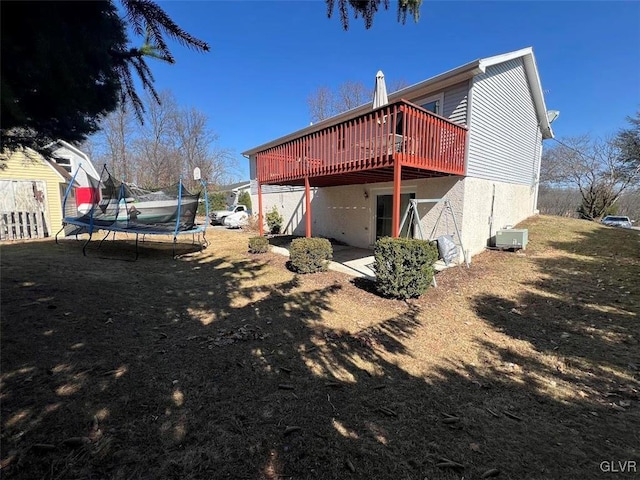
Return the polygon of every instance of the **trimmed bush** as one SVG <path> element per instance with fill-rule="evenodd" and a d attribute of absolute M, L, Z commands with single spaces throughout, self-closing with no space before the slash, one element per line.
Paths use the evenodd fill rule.
<path fill-rule="evenodd" d="M 274 205 L 270 211 L 266 215 L 266 220 L 270 233 L 277 234 L 281 233 L 282 223 L 283 225 L 284 220 L 282 216 L 278 211 L 277 207 Z"/>
<path fill-rule="evenodd" d="M 269 246 L 269 242 L 267 238 L 261 236 L 249 237 L 249 252 L 254 254 L 267 253 Z"/>
<path fill-rule="evenodd" d="M 290 260 L 292 268 L 299 273 L 313 273 L 327 270 L 329 262 L 333 256 L 333 252 L 331 244 L 326 238 L 298 238 L 291 241 L 290 252 Z"/>
<path fill-rule="evenodd" d="M 438 258 L 438 252 L 437 247 L 434 243 L 423 240 L 402 238 L 392 238 L 387 237 L 379 239 L 376 243 L 374 250 L 376 281 L 376 287 L 379 293 L 386 296 L 405 299 L 419 296 L 425 292 L 432 281 L 434 273 L 433 265 Z"/>

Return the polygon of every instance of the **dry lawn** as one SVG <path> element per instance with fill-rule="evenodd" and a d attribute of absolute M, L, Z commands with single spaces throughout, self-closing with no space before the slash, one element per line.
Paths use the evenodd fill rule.
<path fill-rule="evenodd" d="M 139 260 L 133 264 L 131 241 L 106 242 L 99 251 L 95 241 L 84 258 L 77 241 L 4 244 L 1 254 L 2 321 L 1 379 L 2 477 L 29 479 L 458 479 L 551 479 L 640 478 L 640 289 L 640 232 L 601 227 L 593 223 L 540 216 L 525 223 L 531 240 L 525 253 L 489 251 L 475 257 L 471 270 L 456 267 L 438 275 L 438 289 L 430 289 L 422 298 L 407 302 L 379 298 L 369 283 L 333 272 L 299 277 L 286 269 L 286 259 L 275 254 L 251 255 L 246 252 L 248 233 L 220 230 L 209 232 L 212 244 L 204 253 L 192 252 L 189 244 L 178 245 L 183 257 L 173 261 L 170 244 L 144 243 Z M 637 461 L 636 473 L 602 473 L 601 462 Z"/>

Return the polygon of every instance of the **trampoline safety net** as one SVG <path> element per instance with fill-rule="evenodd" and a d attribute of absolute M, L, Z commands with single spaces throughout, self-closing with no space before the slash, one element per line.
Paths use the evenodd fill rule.
<path fill-rule="evenodd" d="M 100 181 L 91 178 L 91 199 L 90 208 L 85 207 L 85 211 L 79 211 L 77 217 L 64 219 L 75 225 L 89 226 L 90 230 L 97 229 L 120 231 L 134 231 L 140 233 L 159 233 L 176 234 L 194 229 L 200 193 L 193 194 L 180 182 L 157 191 L 146 190 L 135 185 L 122 182 L 115 178 L 104 168 Z"/>

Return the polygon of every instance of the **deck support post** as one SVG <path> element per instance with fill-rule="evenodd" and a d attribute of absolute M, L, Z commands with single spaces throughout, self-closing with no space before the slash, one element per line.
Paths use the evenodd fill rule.
<path fill-rule="evenodd" d="M 262 190 L 260 181 L 258 180 L 257 184 L 258 202 L 258 219 L 259 231 L 259 235 L 262 236 L 264 235 L 263 216 Z"/>
<path fill-rule="evenodd" d="M 311 225 L 311 212 L 310 191 L 310 187 L 309 180 L 308 176 L 305 176 L 305 209 L 306 213 L 305 217 L 306 237 L 309 238 L 312 236 Z"/>
<path fill-rule="evenodd" d="M 394 164 L 394 173 L 392 213 L 392 237 L 397 239 L 400 235 L 399 227 L 400 225 L 401 187 L 401 162 L 399 159 L 395 159 Z"/>

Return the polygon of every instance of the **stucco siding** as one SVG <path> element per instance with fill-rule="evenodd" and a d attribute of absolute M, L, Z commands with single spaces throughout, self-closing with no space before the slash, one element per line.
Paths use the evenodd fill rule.
<path fill-rule="evenodd" d="M 27 157 L 23 152 L 17 152 L 8 156 L 6 160 L 6 168 L 0 170 L 0 180 L 5 181 L 19 181 L 44 182 L 46 192 L 44 200 L 45 204 L 44 207 L 45 217 L 48 221 L 47 227 L 50 234 L 55 234 L 62 226 L 62 191 L 65 181 L 38 155 L 34 153 L 32 158 Z"/>
<path fill-rule="evenodd" d="M 319 188 L 312 202 L 312 223 L 313 235 L 337 239 L 347 244 L 362 248 L 371 248 L 376 240 L 376 214 L 377 196 L 393 194 L 393 182 L 365 185 L 331 187 Z M 458 177 L 443 177 L 437 178 L 406 181 L 402 182 L 401 189 L 402 194 L 414 194 L 417 199 L 446 197 L 450 200 L 459 223 L 461 221 L 463 193 L 462 180 Z M 425 236 L 429 236 L 442 209 L 443 204 L 421 204 L 418 209 Z M 434 236 L 455 233 L 453 220 L 450 215 L 443 215 Z"/>
<path fill-rule="evenodd" d="M 534 186 L 536 166 L 540 140 L 538 123 L 528 82 L 525 74 L 523 60 L 520 58 L 488 67 L 485 73 L 473 78 L 473 97 L 471 105 L 467 175 L 472 177 Z"/>
<path fill-rule="evenodd" d="M 336 239 L 353 246 L 367 248 L 370 243 L 370 219 L 372 212 L 368 185 L 354 185 L 348 186 L 319 188 L 312 203 L 312 223 L 313 235 Z M 369 197 L 365 199 L 365 191 Z"/>
<path fill-rule="evenodd" d="M 464 205 L 462 217 L 462 235 L 465 248 L 470 250 L 471 255 L 481 252 L 485 247 L 490 246 L 488 242 L 495 234 L 497 230 L 510 226 L 514 226 L 533 214 L 533 201 L 535 190 L 532 186 L 472 178 L 465 178 L 464 183 Z"/>
<path fill-rule="evenodd" d="M 282 216 L 284 220 L 282 233 L 300 235 L 305 235 L 305 205 L 304 190 L 287 191 L 279 192 L 264 192 L 264 185 L 262 198 L 263 208 L 263 213 L 265 220 L 265 232 L 266 230 L 266 214 L 275 207 Z M 257 217 L 258 211 L 258 195 L 252 191 L 251 197 L 252 205 L 252 213 Z M 313 202 L 315 189 L 311 189 L 311 198 Z"/>

